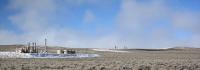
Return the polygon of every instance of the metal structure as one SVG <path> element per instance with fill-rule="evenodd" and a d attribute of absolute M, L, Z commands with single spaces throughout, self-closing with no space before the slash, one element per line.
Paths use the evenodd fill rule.
<path fill-rule="evenodd" d="M 76 51 L 71 49 L 66 49 L 68 50 L 57 50 L 57 54 L 76 54 Z"/>
<path fill-rule="evenodd" d="M 16 49 L 16 52 L 23 53 L 38 53 L 38 48 L 36 44 L 36 42 L 31 42 L 33 43 L 29 42 L 26 47 L 24 47 Z M 31 44 L 32 44 L 32 45 L 31 46 Z"/>
<path fill-rule="evenodd" d="M 117 48 L 116 44 L 114 48 L 117 49 Z"/>
<path fill-rule="evenodd" d="M 47 53 L 47 39 L 45 37 L 45 53 Z"/>

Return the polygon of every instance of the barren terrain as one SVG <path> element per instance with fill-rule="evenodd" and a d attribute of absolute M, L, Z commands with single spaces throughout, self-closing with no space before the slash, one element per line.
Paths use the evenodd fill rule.
<path fill-rule="evenodd" d="M 129 49 L 117 50 L 120 51 L 129 51 L 127 52 L 119 52 L 99 51 L 95 51 L 91 49 L 82 49 L 84 50 L 78 49 L 80 51 L 84 51 L 86 53 L 96 53 L 100 55 L 100 57 L 93 58 L 75 59 L 28 59 L 8 58 L 0 58 L 0 70 L 200 70 L 200 49 L 196 48 L 197 49 L 187 48 L 181 48 L 183 49 L 177 48 L 173 48 L 169 49 Z"/>

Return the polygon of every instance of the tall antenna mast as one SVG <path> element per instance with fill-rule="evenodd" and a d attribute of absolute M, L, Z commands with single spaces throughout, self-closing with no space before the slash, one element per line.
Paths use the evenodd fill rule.
<path fill-rule="evenodd" d="M 47 53 L 47 39 L 45 37 L 45 53 Z"/>

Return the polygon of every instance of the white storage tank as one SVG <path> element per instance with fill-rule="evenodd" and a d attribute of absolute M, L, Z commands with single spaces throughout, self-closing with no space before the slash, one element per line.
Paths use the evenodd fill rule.
<path fill-rule="evenodd" d="M 63 50 L 63 53 L 66 54 L 67 54 L 67 50 Z"/>
<path fill-rule="evenodd" d="M 57 54 L 61 54 L 62 52 L 62 50 L 57 50 Z"/>

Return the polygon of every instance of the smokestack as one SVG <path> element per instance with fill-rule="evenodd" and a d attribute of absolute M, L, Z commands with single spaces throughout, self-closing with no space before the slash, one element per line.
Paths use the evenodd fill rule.
<path fill-rule="evenodd" d="M 37 53 L 36 42 L 34 44 L 34 53 Z"/>
<path fill-rule="evenodd" d="M 32 42 L 31 51 L 30 49 L 31 53 L 34 53 L 34 42 Z"/>
<path fill-rule="evenodd" d="M 26 47 L 30 47 L 30 42 L 28 42 L 28 46 Z"/>

